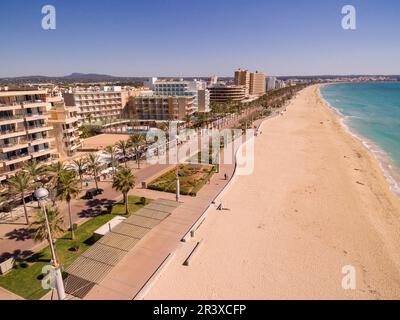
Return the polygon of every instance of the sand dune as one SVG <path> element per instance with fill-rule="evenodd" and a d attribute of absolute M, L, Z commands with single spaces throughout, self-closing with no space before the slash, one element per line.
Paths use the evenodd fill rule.
<path fill-rule="evenodd" d="M 195 242 L 183 244 L 172 261 L 147 295 L 146 299 L 362 299 L 400 298 L 400 203 L 398 198 L 390 191 L 377 162 L 358 140 L 354 138 L 343 129 L 336 114 L 320 99 L 318 85 L 303 90 L 291 103 L 284 115 L 265 121 L 255 143 L 255 172 L 250 176 L 239 176 L 222 200 L 229 211 L 213 211 L 196 234 L 196 241 L 204 240 L 189 267 L 181 265 Z M 340 272 L 345 264 L 356 267 L 356 290 L 344 290 L 341 285 L 344 275 Z"/>

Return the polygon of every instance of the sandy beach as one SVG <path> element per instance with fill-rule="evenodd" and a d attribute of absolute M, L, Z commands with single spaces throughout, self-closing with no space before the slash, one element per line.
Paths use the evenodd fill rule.
<path fill-rule="evenodd" d="M 213 210 L 190 242 L 181 244 L 173 259 L 147 294 L 147 299 L 400 299 L 400 200 L 391 192 L 378 163 L 365 147 L 342 127 L 338 115 L 320 98 L 318 86 L 311 86 L 302 91 L 289 105 L 285 114 L 265 121 L 261 127 L 262 134 L 255 138 L 255 169 L 253 175 L 236 177 L 231 188 L 221 200 L 228 210 L 221 211 Z M 353 265 L 356 271 L 356 290 L 346 290 L 342 289 L 342 266 Z M 181 265 L 197 242 L 203 241 L 188 267 Z"/>

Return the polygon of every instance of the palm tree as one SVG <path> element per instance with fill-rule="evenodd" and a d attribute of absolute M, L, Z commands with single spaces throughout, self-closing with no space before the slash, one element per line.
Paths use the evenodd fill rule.
<path fill-rule="evenodd" d="M 123 154 L 125 162 L 125 166 L 127 169 L 127 164 L 126 157 L 130 147 L 131 147 L 131 145 L 129 141 L 126 141 L 122 140 L 118 142 L 117 141 L 116 148 Z"/>
<path fill-rule="evenodd" d="M 66 166 L 60 161 L 59 161 L 52 163 L 49 167 L 48 165 L 47 171 L 49 174 L 51 178 L 51 183 L 54 187 L 56 185 L 60 174 L 62 172 L 66 169 Z"/>
<path fill-rule="evenodd" d="M 38 184 L 41 179 L 42 179 L 43 175 L 47 173 L 48 168 L 45 166 L 39 164 L 36 159 L 23 163 L 23 170 L 29 173 L 33 183 Z"/>
<path fill-rule="evenodd" d="M 135 177 L 130 168 L 125 168 L 116 172 L 116 173 L 113 180 L 113 184 L 112 186 L 115 190 L 120 191 L 123 193 L 125 208 L 125 214 L 128 214 L 128 192 L 135 187 Z"/>
<path fill-rule="evenodd" d="M 8 181 L 11 193 L 17 194 L 21 194 L 24 211 L 27 226 L 28 224 L 29 226 L 29 219 L 26 206 L 25 199 L 25 193 L 28 191 L 31 184 L 32 178 L 30 174 L 27 172 L 21 171 L 16 173 L 13 177 L 9 178 Z"/>
<path fill-rule="evenodd" d="M 53 238 L 61 236 L 65 231 L 64 227 L 64 223 L 62 215 L 60 214 L 58 208 L 54 206 L 47 206 L 46 210 L 51 234 Z M 50 246 L 50 240 L 47 228 L 45 215 L 40 210 L 37 215 L 36 220 L 30 225 L 34 230 L 33 237 L 34 241 L 40 242 L 44 240 L 48 241 Z"/>
<path fill-rule="evenodd" d="M 114 177 L 115 171 L 115 157 L 116 147 L 114 146 L 107 146 L 104 150 L 106 153 L 110 155 L 111 159 L 111 163 L 113 170 L 112 168 L 113 175 Z"/>
<path fill-rule="evenodd" d="M 192 115 L 188 114 L 186 114 L 184 118 L 185 122 L 185 127 L 188 128 L 190 124 L 192 117 Z"/>
<path fill-rule="evenodd" d="M 83 175 L 85 174 L 87 167 L 87 159 L 83 158 L 81 158 L 72 161 L 71 169 L 76 170 L 77 174 L 78 173 L 81 186 L 81 189 L 83 189 Z"/>
<path fill-rule="evenodd" d="M 98 189 L 98 182 L 97 180 L 99 171 L 102 165 L 102 164 L 100 161 L 99 156 L 93 153 L 90 153 L 87 157 L 86 159 L 87 165 L 88 170 L 92 173 L 95 183 L 97 191 Z"/>
<path fill-rule="evenodd" d="M 57 198 L 61 200 L 65 200 L 68 205 L 68 209 L 70 225 L 71 234 L 71 238 L 73 241 L 75 237 L 74 233 L 71 211 L 71 200 L 76 197 L 80 193 L 80 189 L 78 185 L 78 180 L 76 176 L 76 172 L 74 171 L 62 170 L 59 175 L 56 189 L 57 194 Z"/>
<path fill-rule="evenodd" d="M 140 150 L 145 141 L 145 139 L 143 135 L 141 134 L 134 134 L 130 136 L 129 141 L 132 146 L 133 146 L 136 160 L 138 165 L 138 169 L 140 169 Z"/>

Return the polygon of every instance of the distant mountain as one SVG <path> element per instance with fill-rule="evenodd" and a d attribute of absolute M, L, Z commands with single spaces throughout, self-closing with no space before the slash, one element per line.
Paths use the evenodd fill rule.
<path fill-rule="evenodd" d="M 141 77 L 120 77 L 103 74 L 87 73 L 80 73 L 76 72 L 69 75 L 63 76 L 44 76 L 40 75 L 30 76 L 10 77 L 6 77 L 0 78 L 0 84 L 19 84 L 28 82 L 41 83 L 45 82 L 64 83 L 70 83 L 79 82 L 83 83 L 108 82 L 113 82 L 129 83 L 137 81 L 142 81 L 147 78 Z"/>
<path fill-rule="evenodd" d="M 126 78 L 124 77 L 117 77 L 109 75 L 102 74 L 88 73 L 90 74 L 80 73 L 72 73 L 72 74 L 62 77 L 62 78 L 70 80 L 72 79 L 77 80 L 94 80 L 115 79 Z"/>

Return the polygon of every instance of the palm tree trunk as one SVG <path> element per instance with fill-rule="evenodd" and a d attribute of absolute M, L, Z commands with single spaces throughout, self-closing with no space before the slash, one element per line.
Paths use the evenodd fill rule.
<path fill-rule="evenodd" d="M 98 186 L 97 175 L 97 171 L 95 171 L 94 176 L 95 183 L 97 191 L 99 189 Z"/>
<path fill-rule="evenodd" d="M 113 155 L 111 155 L 111 159 L 112 171 L 112 175 L 114 179 L 115 173 L 115 163 Z"/>
<path fill-rule="evenodd" d="M 138 168 L 139 170 L 140 168 L 140 156 L 138 150 L 136 152 L 136 157 Z"/>
<path fill-rule="evenodd" d="M 125 214 L 128 215 L 128 197 L 127 193 L 124 193 L 125 210 Z"/>
<path fill-rule="evenodd" d="M 26 221 L 26 224 L 29 225 L 29 219 L 26 206 L 25 199 L 25 195 L 23 191 L 22 193 L 22 200 L 24 209 L 24 213 Z"/>
<path fill-rule="evenodd" d="M 82 174 L 79 174 L 80 180 L 81 190 L 83 190 L 83 179 Z"/>
<path fill-rule="evenodd" d="M 73 229 L 73 225 L 71 211 L 71 201 L 67 201 L 68 203 L 68 207 L 69 217 L 70 223 L 71 235 L 71 239 L 74 240 L 75 238 L 74 230 Z"/>

